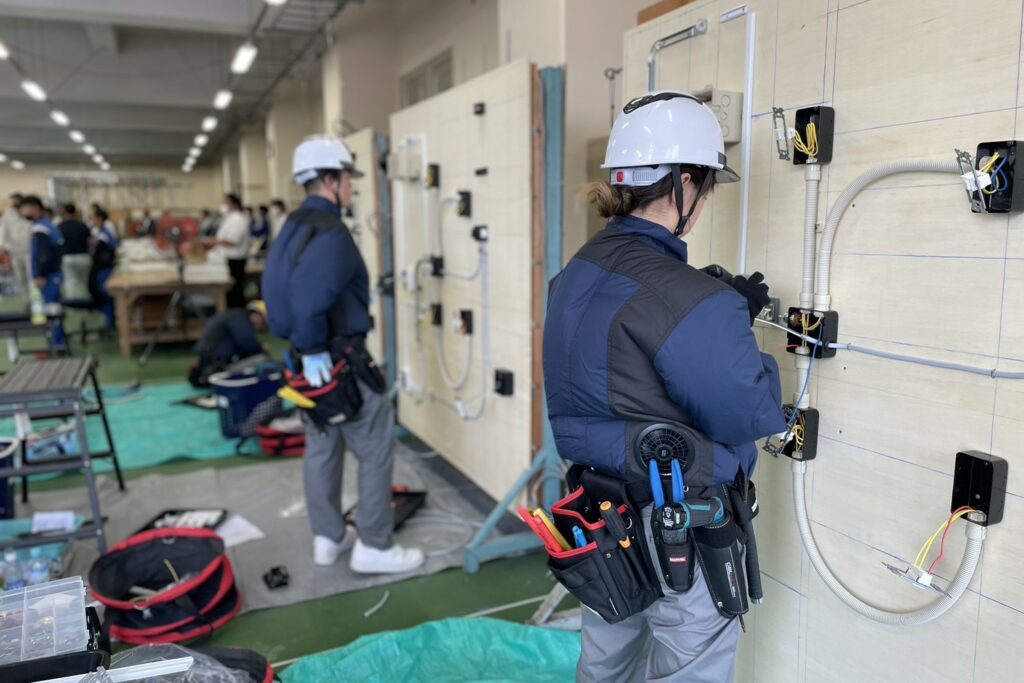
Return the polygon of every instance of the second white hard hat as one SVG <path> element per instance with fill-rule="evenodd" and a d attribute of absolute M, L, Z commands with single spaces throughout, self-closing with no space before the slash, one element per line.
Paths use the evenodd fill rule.
<path fill-rule="evenodd" d="M 300 186 L 316 178 L 320 170 L 345 170 L 351 173 L 353 177 L 362 177 L 362 173 L 356 170 L 354 157 L 343 141 L 334 137 L 318 135 L 308 137 L 295 148 L 293 156 L 292 176 L 296 183 Z"/>
<path fill-rule="evenodd" d="M 641 186 L 653 184 L 670 173 L 673 166 L 684 164 L 708 167 L 715 170 L 715 181 L 719 183 L 735 182 L 740 178 L 727 164 L 722 133 L 717 119 L 711 109 L 691 95 L 672 91 L 651 92 L 629 102 L 615 121 L 610 136 L 602 168 L 611 169 L 611 184 Z"/>

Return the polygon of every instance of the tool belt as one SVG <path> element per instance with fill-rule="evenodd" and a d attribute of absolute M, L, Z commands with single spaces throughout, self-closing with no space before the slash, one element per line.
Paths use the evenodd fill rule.
<path fill-rule="evenodd" d="M 364 336 L 354 336 L 352 337 L 339 337 L 333 340 L 330 344 L 332 359 L 343 359 L 351 366 L 354 377 L 375 393 L 380 394 L 385 392 L 387 388 L 386 380 L 375 360 L 366 348 Z"/>
<path fill-rule="evenodd" d="M 331 371 L 331 380 L 320 387 L 313 387 L 303 375 L 286 374 L 287 385 L 310 400 L 314 405 L 303 409 L 311 421 L 321 430 L 331 425 L 341 424 L 355 418 L 359 413 L 363 404 L 363 399 L 351 367 L 346 359 L 336 361 Z"/>
<path fill-rule="evenodd" d="M 520 515 L 542 540 L 548 553 L 548 566 L 554 576 L 573 595 L 609 623 L 615 623 L 641 612 L 663 595 L 649 556 L 642 521 L 637 509 L 625 502 L 621 483 L 587 469 L 583 474 L 584 483 L 552 507 L 550 522 L 555 532 L 537 515 L 521 507 Z M 602 503 L 607 509 L 602 513 Z"/>
<path fill-rule="evenodd" d="M 520 515 L 545 544 L 550 571 L 572 594 L 611 624 L 643 611 L 664 594 L 659 575 L 669 590 L 685 594 L 693 587 L 695 567 L 699 562 L 711 598 L 722 617 L 731 618 L 743 615 L 749 610 L 748 596 L 758 603 L 763 596 L 752 523 L 757 511 L 755 487 L 742 476 L 732 485 L 717 485 L 694 491 L 680 487 L 652 496 L 650 488 L 642 504 L 632 499 L 631 492 L 637 488 L 622 480 L 576 464 L 566 475 L 571 494 L 553 505 L 550 520 L 557 535 L 534 513 L 520 508 Z M 600 511 L 602 502 L 612 502 L 622 520 L 625 533 L 615 534 Z M 639 512 L 652 499 L 650 526 L 654 540 L 655 558 L 649 550 Z"/>

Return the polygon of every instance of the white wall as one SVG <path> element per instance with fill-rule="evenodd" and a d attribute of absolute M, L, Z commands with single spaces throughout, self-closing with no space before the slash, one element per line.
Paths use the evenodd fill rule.
<path fill-rule="evenodd" d="M 397 72 L 403 75 L 450 48 L 453 56 L 453 84 L 459 84 L 498 66 L 498 43 L 496 39 L 499 23 L 498 0 L 434 0 L 428 3 L 417 0 L 397 0 L 396 15 L 399 24 Z"/>
<path fill-rule="evenodd" d="M 238 155 L 241 181 L 240 186 L 243 205 L 255 205 L 269 201 L 269 169 L 267 159 L 267 141 L 264 127 L 254 127 L 243 130 L 240 138 Z"/>
<path fill-rule="evenodd" d="M 1024 439 L 1024 387 L 1021 383 L 904 364 L 842 352 L 835 358 L 815 363 L 811 394 L 822 415 L 818 457 L 809 467 L 811 524 L 827 561 L 840 577 L 872 603 L 902 609 L 923 604 L 930 596 L 891 575 L 880 563 L 909 558 L 948 513 L 955 453 L 974 448 L 1008 458 L 1011 469 L 1004 522 L 990 529 L 980 570 L 959 605 L 931 625 L 902 629 L 877 625 L 853 613 L 832 595 L 808 563 L 794 527 L 789 461 L 762 456 L 756 476 L 761 507 L 757 525 L 767 601 L 752 611 L 741 647 L 739 682 L 974 681 L 978 683 L 1022 680 L 1019 646 L 1024 640 L 1024 551 L 1024 483 L 1017 451 Z M 969 61 L 953 57 L 964 30 L 975 23 L 977 6 L 957 1 L 748 0 L 747 6 L 758 13 L 748 269 L 763 271 L 784 308 L 795 304 L 799 288 L 804 197 L 803 170 L 775 157 L 771 106 L 783 107 L 792 126 L 794 109 L 821 102 L 836 107 L 834 160 L 823 169 L 820 218 L 855 176 L 878 164 L 897 159 L 953 160 L 953 147 L 973 150 L 979 141 L 1019 138 L 1024 118 L 1020 90 L 1021 0 L 985 3 L 986 40 L 973 45 Z M 889 178 L 861 193 L 844 217 L 837 235 L 832 271 L 833 306 L 839 313 L 840 340 L 943 360 L 1019 371 L 1024 357 L 1024 217 L 971 215 L 962 187 L 954 177 L 912 174 Z M 646 91 L 646 57 L 652 41 L 707 17 L 710 33 L 666 50 L 659 62 L 659 87 L 698 88 L 708 83 L 742 84 L 746 19 L 720 26 L 717 17 L 736 3 L 703 0 L 626 33 L 627 96 Z M 736 264 L 739 187 L 717 188 L 689 244 L 693 264 Z M 795 388 L 792 356 L 783 353 L 783 335 L 759 332 L 763 347 L 779 357 L 788 401 Z M 955 570 L 964 545 L 962 523 L 958 523 L 938 572 L 943 586 Z"/>
<path fill-rule="evenodd" d="M 498 0 L 498 54 L 502 64 L 524 58 L 529 59 L 540 67 L 563 64 L 566 60 L 566 25 L 568 0 Z M 614 0 L 597 0 L 592 11 L 600 11 L 604 5 L 618 5 Z M 618 35 L 621 41 L 621 28 Z"/>
<path fill-rule="evenodd" d="M 292 180 L 292 158 L 295 147 L 307 136 L 322 132 L 323 117 L 320 85 L 299 80 L 284 81 L 274 93 L 265 124 L 266 150 L 266 161 L 268 169 L 268 194 L 271 199 L 282 198 L 288 206 L 293 206 L 302 200 L 304 193 Z"/>

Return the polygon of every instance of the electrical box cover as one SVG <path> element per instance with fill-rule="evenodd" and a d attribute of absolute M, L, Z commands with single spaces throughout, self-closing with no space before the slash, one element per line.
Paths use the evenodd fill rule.
<path fill-rule="evenodd" d="M 818 142 L 818 153 L 815 158 L 817 163 L 824 164 L 828 163 L 832 160 L 835 119 L 834 108 L 825 106 L 814 106 L 796 110 L 794 127 L 803 136 L 809 123 L 815 123 Z M 808 163 L 808 156 L 794 147 L 793 154 L 793 165 L 802 165 Z"/>
<path fill-rule="evenodd" d="M 730 144 L 740 142 L 742 125 L 742 110 L 743 92 L 722 90 L 709 85 L 702 90 L 693 93 L 694 96 L 709 106 L 716 116 L 722 129 L 723 139 L 726 144 Z"/>
<path fill-rule="evenodd" d="M 965 506 L 970 507 L 985 513 L 987 519 L 980 525 L 987 526 L 1000 522 L 1003 516 L 1008 478 L 1008 462 L 1003 458 L 978 451 L 966 451 L 957 453 L 953 478 L 953 489 L 951 503 L 951 512 Z"/>

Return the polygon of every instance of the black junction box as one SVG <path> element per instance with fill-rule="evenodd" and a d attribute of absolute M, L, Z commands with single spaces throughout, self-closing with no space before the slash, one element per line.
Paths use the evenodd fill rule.
<path fill-rule="evenodd" d="M 976 522 L 983 526 L 989 526 L 1000 522 L 1003 517 L 1008 477 L 1008 462 L 1003 458 L 978 451 L 957 452 L 955 464 L 952 496 L 950 509 L 951 513 L 961 507 L 967 506 L 985 513 L 987 518 L 982 522 Z"/>
<path fill-rule="evenodd" d="M 440 187 L 440 168 L 439 164 L 433 163 L 428 165 L 425 180 L 426 186 L 435 188 Z"/>
<path fill-rule="evenodd" d="M 818 163 L 823 164 L 828 163 L 832 160 L 835 115 L 833 107 L 823 106 L 814 106 L 796 110 L 795 116 L 795 127 L 806 143 L 806 130 L 808 123 L 815 123 L 818 142 L 818 153 L 815 158 Z M 798 165 L 808 164 L 808 156 L 794 148 L 793 153 L 793 164 Z"/>
<path fill-rule="evenodd" d="M 513 395 L 514 391 L 514 374 L 511 370 L 503 369 L 496 369 L 495 374 L 495 392 L 500 395 L 507 396 Z"/>
<path fill-rule="evenodd" d="M 976 152 L 977 164 L 983 159 L 992 157 L 996 153 L 1000 153 L 1000 158 L 993 170 L 999 169 L 999 173 L 995 174 L 998 178 L 999 188 L 991 194 L 981 193 L 975 193 L 976 198 L 979 194 L 989 213 L 1015 213 L 1024 210 L 1024 188 L 1018 188 L 1015 183 L 1015 164 L 1019 144 L 1024 144 L 1014 140 L 1000 141 L 979 143 Z"/>
<path fill-rule="evenodd" d="M 810 319 L 810 326 L 816 329 L 806 331 L 806 336 L 813 337 L 822 343 L 815 346 L 813 354 L 815 358 L 830 358 L 836 356 L 836 349 L 828 346 L 838 340 L 838 313 L 834 311 L 827 311 L 823 313 L 819 312 L 806 313 Z M 809 347 L 810 343 L 794 335 L 803 334 L 802 317 L 804 313 L 802 309 L 792 306 L 788 311 L 786 322 L 788 327 L 793 333 L 787 335 L 787 352 L 796 354 L 796 349 L 791 347 L 798 347 L 806 343 Z"/>
<path fill-rule="evenodd" d="M 459 197 L 457 209 L 457 215 L 465 217 L 471 216 L 472 212 L 472 199 L 470 191 L 459 191 L 458 194 Z"/>
<path fill-rule="evenodd" d="M 473 239 L 479 242 L 486 242 L 489 238 L 489 233 L 487 225 L 477 225 L 472 228 L 471 234 Z"/>
<path fill-rule="evenodd" d="M 474 174 L 479 177 L 488 175 L 488 167 L 480 167 L 475 169 Z"/>
<path fill-rule="evenodd" d="M 795 438 L 790 439 L 782 448 L 782 454 L 795 460 L 806 461 L 814 460 L 816 456 L 819 425 L 819 412 L 815 409 L 810 408 L 802 410 L 792 405 L 786 405 L 783 410 L 787 420 L 792 419 L 793 410 L 799 413 L 797 424 L 803 427 L 803 449 L 797 452 L 797 444 Z"/>
<path fill-rule="evenodd" d="M 460 316 L 462 332 L 465 335 L 472 335 L 474 330 L 473 323 L 473 311 L 469 309 L 460 309 Z"/>
<path fill-rule="evenodd" d="M 438 327 L 443 326 L 443 313 L 442 304 L 438 303 L 431 303 L 432 321 L 432 325 Z"/>
<path fill-rule="evenodd" d="M 484 102 L 478 102 L 473 104 L 473 111 L 474 115 L 480 116 L 485 114 L 486 110 L 486 106 Z"/>
<path fill-rule="evenodd" d="M 436 277 L 442 277 L 444 274 L 444 260 L 443 256 L 430 256 L 431 272 L 431 276 Z"/>

